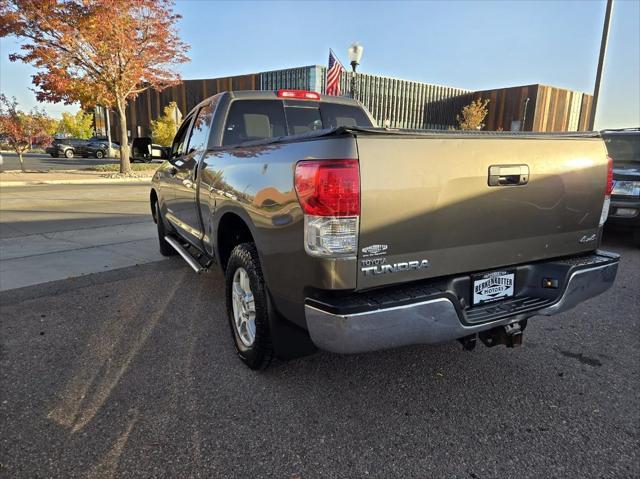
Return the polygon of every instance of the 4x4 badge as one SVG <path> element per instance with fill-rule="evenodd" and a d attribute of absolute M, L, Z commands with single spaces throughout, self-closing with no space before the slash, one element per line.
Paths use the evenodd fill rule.
<path fill-rule="evenodd" d="M 595 233 L 591 234 L 590 236 L 584 235 L 578 240 L 579 243 L 583 244 L 591 242 L 596 240 L 597 236 Z"/>

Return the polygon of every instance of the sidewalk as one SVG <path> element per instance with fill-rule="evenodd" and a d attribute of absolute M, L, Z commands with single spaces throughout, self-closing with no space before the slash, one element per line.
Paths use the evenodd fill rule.
<path fill-rule="evenodd" d="M 84 185 L 51 186 L 43 187 L 3 188 L 0 206 L 0 291 L 17 288 L 156 261 L 164 259 L 158 251 L 157 229 L 152 219 L 149 202 L 149 187 L 142 184 L 124 185 L 100 185 L 88 187 Z"/>
<path fill-rule="evenodd" d="M 123 183 L 128 184 L 133 183 L 148 184 L 155 171 L 155 168 L 147 170 L 133 172 L 137 177 L 118 178 L 116 173 L 100 171 L 74 170 L 38 171 L 31 171 L 24 173 L 19 170 L 7 171 L 0 172 L 0 187 L 6 187 L 27 186 L 52 184 L 56 185 L 91 184 L 114 184 Z"/>

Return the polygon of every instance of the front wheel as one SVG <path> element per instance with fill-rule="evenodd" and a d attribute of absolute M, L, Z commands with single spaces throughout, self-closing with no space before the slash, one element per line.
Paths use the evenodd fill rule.
<path fill-rule="evenodd" d="M 158 236 L 160 253 L 164 256 L 168 257 L 176 254 L 176 250 L 166 241 L 165 237 L 167 233 L 158 202 L 155 200 L 154 207 L 154 220 L 156 221 Z"/>
<path fill-rule="evenodd" d="M 64 154 L 67 159 L 70 159 L 74 157 L 74 151 L 70 149 L 66 149 L 68 150 L 65 150 Z"/>
<path fill-rule="evenodd" d="M 230 256 L 225 273 L 227 314 L 236 350 L 239 357 L 249 368 L 256 370 L 268 367 L 273 357 L 273 347 L 269 324 L 269 314 L 266 289 L 257 251 L 254 243 L 244 243 L 235 247 Z"/>
<path fill-rule="evenodd" d="M 104 158 L 105 155 L 103 151 L 99 150 L 97 151 L 96 151 L 95 155 L 97 159 L 101 159 Z"/>

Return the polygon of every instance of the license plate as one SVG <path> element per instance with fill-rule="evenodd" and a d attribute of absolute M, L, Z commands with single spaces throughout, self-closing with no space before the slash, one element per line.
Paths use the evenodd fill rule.
<path fill-rule="evenodd" d="M 473 276 L 473 305 L 479 305 L 497 301 L 514 296 L 515 278 L 515 271 L 497 271 L 495 272 L 485 273 Z"/>

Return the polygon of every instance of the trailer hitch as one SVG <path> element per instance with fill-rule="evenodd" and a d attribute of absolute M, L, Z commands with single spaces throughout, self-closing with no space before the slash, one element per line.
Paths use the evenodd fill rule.
<path fill-rule="evenodd" d="M 493 347 L 502 344 L 509 348 L 517 347 L 522 345 L 523 336 L 523 332 L 526 327 L 526 320 L 494 328 L 489 330 L 480 332 L 478 335 L 481 341 L 488 347 Z"/>

